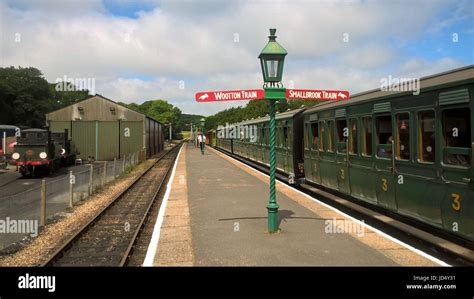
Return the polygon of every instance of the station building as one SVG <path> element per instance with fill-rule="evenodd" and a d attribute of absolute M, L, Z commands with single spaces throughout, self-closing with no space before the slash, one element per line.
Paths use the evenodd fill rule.
<path fill-rule="evenodd" d="M 67 129 L 69 136 L 74 142 L 79 153 L 76 158 L 84 159 L 93 158 L 101 161 L 119 159 L 130 154 L 139 152 L 141 156 L 149 158 L 163 150 L 164 144 L 163 126 L 160 122 L 142 113 L 131 109 L 97 94 L 84 100 L 58 110 L 46 114 L 47 125 L 52 132 L 59 132 Z"/>

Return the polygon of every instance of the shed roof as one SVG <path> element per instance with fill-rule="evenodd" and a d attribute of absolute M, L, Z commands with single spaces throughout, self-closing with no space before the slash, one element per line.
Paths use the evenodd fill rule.
<path fill-rule="evenodd" d="M 128 120 L 143 120 L 144 118 L 148 118 L 159 123 L 159 121 L 139 111 L 130 108 L 122 104 L 118 103 L 99 94 L 97 94 L 83 100 L 63 108 L 50 112 L 46 114 L 46 119 L 56 121 L 66 121 L 78 119 L 87 120 L 114 120 L 124 118 Z M 97 110 L 100 101 L 103 101 L 109 104 L 108 106 L 117 108 L 116 116 L 112 117 Z M 81 116 L 77 108 L 83 106 L 88 106 L 92 112 L 87 115 Z"/>

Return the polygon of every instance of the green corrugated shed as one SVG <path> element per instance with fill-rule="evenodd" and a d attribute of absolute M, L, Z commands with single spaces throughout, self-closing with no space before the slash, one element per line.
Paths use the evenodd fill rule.
<path fill-rule="evenodd" d="M 70 137 L 74 142 L 76 147 L 80 153 L 76 156 L 84 160 L 91 156 L 96 160 L 111 160 L 139 152 L 146 153 L 146 157 L 150 157 L 163 150 L 163 131 L 160 123 L 153 119 L 143 114 L 116 103 L 100 95 L 97 95 L 47 114 L 46 119 L 51 131 L 63 131 L 68 128 Z"/>
<path fill-rule="evenodd" d="M 143 150 L 144 134 L 144 126 L 142 122 L 138 122 L 120 121 L 120 152 L 122 156 L 137 152 Z"/>
<path fill-rule="evenodd" d="M 99 144 L 99 151 L 98 160 L 112 160 L 115 158 L 119 158 L 119 126 L 118 122 L 110 122 L 99 122 L 99 135 L 98 137 L 100 141 Z"/>
<path fill-rule="evenodd" d="M 72 139 L 75 143 L 76 147 L 80 153 L 77 157 L 79 158 L 86 159 L 90 156 L 95 158 L 97 160 L 96 148 L 96 125 L 97 121 L 73 121 L 72 124 Z"/>
<path fill-rule="evenodd" d="M 50 123 L 50 131 L 53 132 L 64 132 L 65 128 L 66 129 L 68 130 L 68 137 L 71 138 L 71 121 L 56 121 Z"/>

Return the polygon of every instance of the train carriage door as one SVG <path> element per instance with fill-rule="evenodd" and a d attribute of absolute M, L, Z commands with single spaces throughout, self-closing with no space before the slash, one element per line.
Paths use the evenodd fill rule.
<path fill-rule="evenodd" d="M 348 171 L 348 156 L 347 147 L 348 143 L 349 131 L 347 121 L 344 117 L 343 119 L 336 119 L 336 156 L 337 174 L 338 190 L 349 195 L 350 192 L 349 178 Z"/>
<path fill-rule="evenodd" d="M 294 139 L 293 132 L 293 127 L 294 123 L 292 119 L 288 121 L 287 132 L 287 148 L 286 146 L 287 152 L 287 156 L 286 154 L 287 162 L 287 172 L 290 173 L 294 173 L 295 176 L 297 174 L 295 173 L 294 172 L 293 153 L 294 149 L 293 144 L 293 137 Z"/>
<path fill-rule="evenodd" d="M 373 185 L 370 183 L 373 181 L 372 166 L 372 155 L 371 151 L 372 141 L 372 121 L 371 117 L 363 116 L 360 123 L 358 118 L 350 118 L 349 123 L 349 160 L 349 179 L 351 195 L 365 201 L 375 201 L 375 193 L 373 190 Z M 358 140 L 363 141 L 359 144 Z"/>
<path fill-rule="evenodd" d="M 311 128 L 310 150 L 311 166 L 312 180 L 316 183 L 320 184 L 321 180 L 319 170 L 319 150 L 320 138 L 322 138 L 320 134 L 321 130 L 320 128 L 320 124 L 316 121 L 310 123 L 311 125 L 310 130 Z"/>
<path fill-rule="evenodd" d="M 312 180 L 312 176 L 313 174 L 311 168 L 311 155 L 310 146 L 311 148 L 310 139 L 311 141 L 310 136 L 311 135 L 310 128 L 310 123 L 305 120 L 303 128 L 304 128 L 303 137 L 304 135 L 303 154 L 304 163 L 305 175 L 306 179 L 313 181 Z"/>
<path fill-rule="evenodd" d="M 251 126 L 251 129 L 249 137 L 250 137 L 252 143 L 253 153 L 253 158 L 256 162 L 257 161 L 260 159 L 259 152 L 260 151 L 259 146 L 259 141 L 258 137 L 259 131 L 259 126 L 256 124 Z"/>
<path fill-rule="evenodd" d="M 290 145 L 290 132 L 291 130 L 287 120 L 283 121 L 282 132 L 282 157 L 283 163 L 282 167 L 285 172 L 288 173 L 290 172 L 289 165 Z"/>
<path fill-rule="evenodd" d="M 269 149 L 268 145 L 269 137 L 269 132 L 267 123 L 265 123 L 263 124 L 262 137 L 262 149 L 263 163 L 265 164 L 269 164 Z"/>
<path fill-rule="evenodd" d="M 445 228 L 451 230 L 455 233 L 473 237 L 474 233 L 474 176 L 472 170 L 474 144 L 472 118 L 473 100 L 469 101 L 470 98 L 468 89 L 462 89 L 440 94 L 440 117 L 438 124 L 440 131 L 438 137 L 441 141 L 438 145 L 437 155 L 441 161 L 441 177 L 444 184 L 445 193 L 442 199 L 441 205 L 443 224 Z"/>
<path fill-rule="evenodd" d="M 334 156 L 335 156 L 334 125 L 334 121 L 332 120 L 325 121 L 325 126 L 323 126 L 325 142 L 325 151 L 320 153 L 319 165 L 319 169 L 321 180 L 321 184 L 326 187 L 337 189 L 338 187 L 338 180 L 337 178 L 338 174 L 338 170 Z"/>
<path fill-rule="evenodd" d="M 377 198 L 379 205 L 395 210 L 397 208 L 395 199 L 394 170 L 393 168 L 394 164 L 394 154 L 393 156 L 394 143 L 392 125 L 392 117 L 389 113 L 385 115 L 379 115 L 375 116 L 375 148 L 376 152 L 375 167 L 376 174 L 375 177 L 375 183 Z"/>
<path fill-rule="evenodd" d="M 277 121 L 276 134 L 276 168 L 280 170 L 282 170 L 283 161 L 282 156 L 282 145 L 281 147 L 282 141 L 282 131 L 281 122 Z"/>

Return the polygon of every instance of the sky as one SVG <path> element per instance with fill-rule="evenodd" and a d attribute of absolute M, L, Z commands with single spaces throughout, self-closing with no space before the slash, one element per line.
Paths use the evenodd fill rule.
<path fill-rule="evenodd" d="M 60 79 L 89 79 L 95 92 L 115 101 L 141 103 L 148 100 L 163 99 L 180 108 L 184 113 L 210 115 L 232 106 L 245 105 L 245 101 L 215 103 L 196 103 L 193 95 L 199 91 L 249 89 L 262 88 L 262 77 L 258 56 L 268 40 L 269 28 L 276 28 L 277 41 L 288 51 L 285 62 L 283 84 L 289 88 L 347 90 L 352 94 L 380 87 L 382 78 L 416 78 L 474 64 L 474 0 L 443 0 L 325 1 L 293 0 L 289 1 L 267 0 L 240 1 L 194 0 L 0 0 L 0 66 L 5 67 L 11 66 L 34 67 L 39 68 L 50 83 Z"/>

